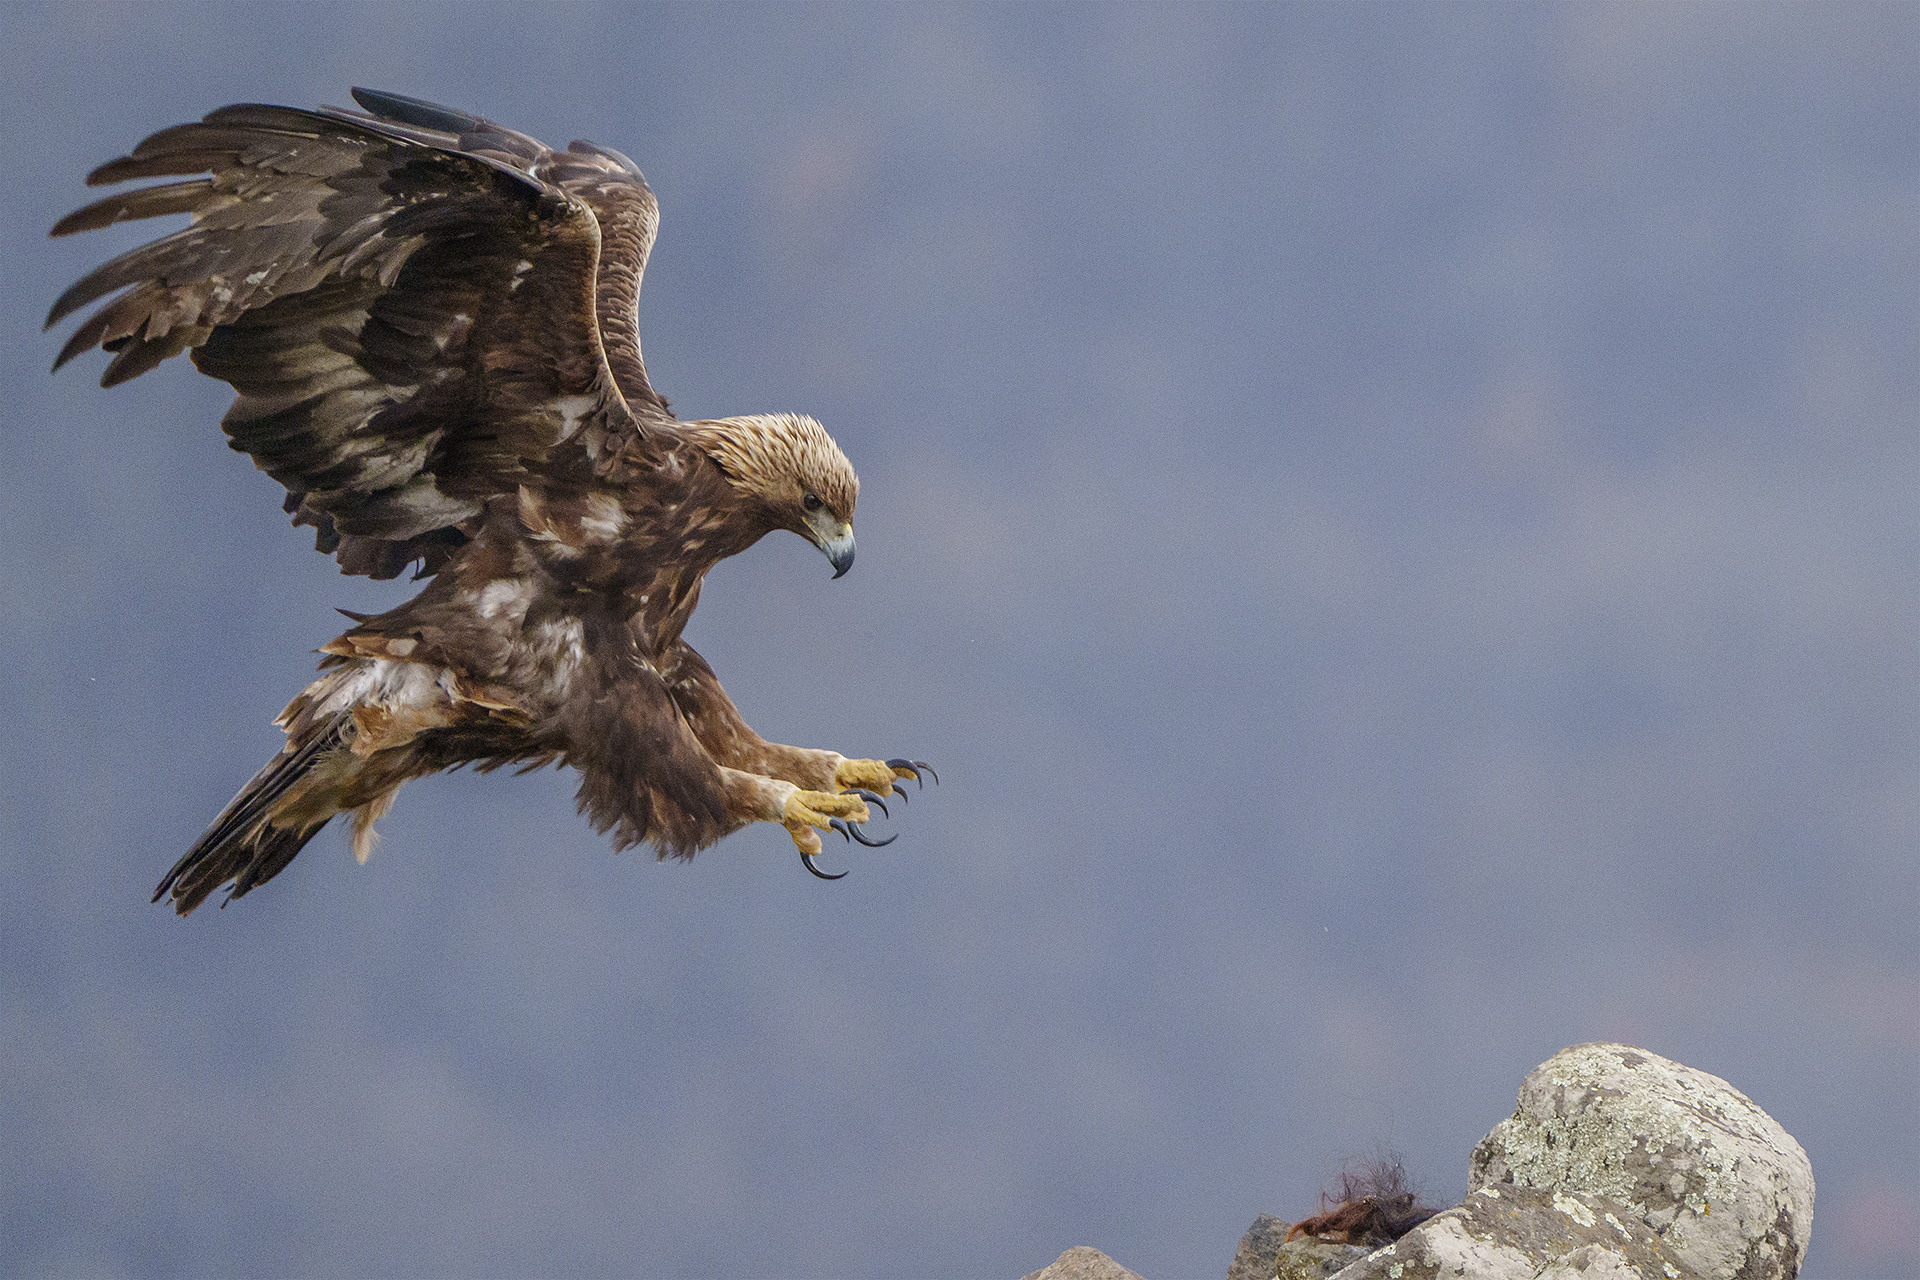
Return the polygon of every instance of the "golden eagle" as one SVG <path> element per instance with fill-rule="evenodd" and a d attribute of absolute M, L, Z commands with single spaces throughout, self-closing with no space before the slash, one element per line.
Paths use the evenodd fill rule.
<path fill-rule="evenodd" d="M 470 114 L 398 95 L 353 89 L 365 112 L 238 104 L 156 134 L 88 176 L 89 186 L 160 177 L 184 179 L 113 194 L 60 220 L 54 237 L 158 215 L 190 213 L 191 225 L 96 268 L 57 299 L 47 325 L 120 290 L 77 329 L 53 367 L 97 346 L 113 353 L 101 384 L 119 384 L 182 352 L 239 393 L 222 424 L 232 443 L 287 489 L 285 508 L 348 573 L 389 579 L 416 562 L 427 586 L 405 605 L 357 624 L 324 647 L 321 674 L 279 716 L 287 744 L 239 793 L 155 890 L 185 915 L 224 883 L 235 898 L 273 877 L 337 814 L 351 815 L 353 851 L 364 862 L 379 818 L 407 780 L 450 768 L 565 763 L 580 771 L 579 808 L 622 849 L 649 841 L 661 857 L 685 857 L 752 821 L 782 822 L 814 875 L 822 827 L 874 845 L 859 824 L 925 762 L 867 759 L 770 743 L 750 729 L 704 660 L 680 638 L 709 569 L 779 528 L 807 537 L 843 575 L 854 560 L 855 471 L 819 422 L 791 413 L 680 423 L 648 382 L 635 306 L 658 221 L 657 205 L 637 166 L 620 153 L 577 140 L 562 152 Z"/>

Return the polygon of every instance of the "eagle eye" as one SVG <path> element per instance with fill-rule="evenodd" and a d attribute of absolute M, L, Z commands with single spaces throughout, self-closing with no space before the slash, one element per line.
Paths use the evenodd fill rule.
<path fill-rule="evenodd" d="M 807 511 L 817 511 L 823 506 L 822 501 L 816 493 L 809 491 L 804 495 L 803 504 Z"/>

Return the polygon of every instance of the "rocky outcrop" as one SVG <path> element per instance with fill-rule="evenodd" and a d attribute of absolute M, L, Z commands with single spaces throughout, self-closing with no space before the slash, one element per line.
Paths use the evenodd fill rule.
<path fill-rule="evenodd" d="M 1815 1186 L 1805 1151 L 1777 1122 L 1724 1080 L 1628 1045 L 1589 1043 L 1564 1050 L 1537 1068 L 1523 1082 L 1515 1112 L 1484 1138 L 1470 1157 L 1469 1188 L 1533 1187 L 1606 1197 L 1628 1206 L 1685 1266 L 1703 1276 L 1743 1280 L 1789 1280 L 1797 1274 L 1810 1238 Z"/>
<path fill-rule="evenodd" d="M 1339 1280 L 1435 1280 L 1439 1277 L 1472 1277 L 1476 1280 L 1531 1280 L 1548 1275 L 1579 1274 L 1592 1280 L 1611 1275 L 1658 1280 L 1712 1280 L 1684 1265 L 1653 1230 L 1638 1219 L 1625 1204 L 1602 1197 L 1553 1189 L 1489 1185 L 1471 1193 L 1460 1205 L 1436 1215 L 1398 1240 L 1337 1273 Z"/>
<path fill-rule="evenodd" d="M 1769 1280 L 1795 1280 L 1810 1238 L 1814 1187 L 1807 1155 L 1779 1124 L 1726 1081 L 1624 1044 L 1587 1044 L 1565 1049 L 1525 1077 L 1515 1111 L 1476 1146 L 1470 1160 L 1467 1198 L 1380 1248 L 1344 1243 L 1348 1237 L 1380 1239 L 1377 1213 L 1365 1217 L 1366 1230 L 1351 1227 L 1349 1210 L 1384 1204 L 1425 1212 L 1401 1186 L 1395 1165 L 1390 1188 L 1376 1178 L 1365 1196 L 1343 1183 L 1343 1204 L 1295 1226 L 1313 1232 L 1341 1226 L 1335 1236 L 1286 1240 L 1288 1224 L 1266 1214 L 1254 1220 L 1230 1267 L 1227 1280 Z M 1140 1280 L 1100 1251 L 1082 1246 L 1026 1280 Z M 1394 1233 L 1419 1215 L 1387 1215 Z"/>
<path fill-rule="evenodd" d="M 1297 1238 L 1282 1245 L 1276 1257 L 1275 1280 L 1329 1280 L 1357 1261 L 1368 1256 L 1371 1250 L 1368 1246 L 1334 1243 L 1308 1238 Z"/>
<path fill-rule="evenodd" d="M 1268 1214 L 1259 1214 L 1244 1235 L 1228 1268 L 1226 1280 L 1271 1280 L 1275 1274 L 1278 1253 L 1290 1225 Z"/>
<path fill-rule="evenodd" d="M 1261 1214 L 1243 1237 L 1227 1275 L 1227 1280 L 1299 1280 L 1326 1280 L 1371 1252 L 1370 1247 L 1323 1241 L 1309 1237 L 1286 1241 L 1289 1224 L 1269 1215 Z"/>
<path fill-rule="evenodd" d="M 1076 1246 L 1066 1250 L 1050 1265 L 1023 1278 L 1023 1280 L 1143 1280 L 1138 1274 L 1123 1266 L 1098 1249 L 1088 1246 Z"/>

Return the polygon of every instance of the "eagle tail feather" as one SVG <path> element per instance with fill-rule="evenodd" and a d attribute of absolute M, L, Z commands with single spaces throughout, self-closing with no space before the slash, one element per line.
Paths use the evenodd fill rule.
<path fill-rule="evenodd" d="M 223 884 L 230 884 L 229 901 L 272 878 L 325 826 L 332 816 L 297 825 L 276 825 L 272 819 L 272 808 L 298 784 L 324 755 L 343 744 L 351 718 L 348 713 L 336 713 L 298 748 L 275 755 L 241 790 L 157 886 L 152 902 L 169 896 L 178 914 L 187 915 Z"/>

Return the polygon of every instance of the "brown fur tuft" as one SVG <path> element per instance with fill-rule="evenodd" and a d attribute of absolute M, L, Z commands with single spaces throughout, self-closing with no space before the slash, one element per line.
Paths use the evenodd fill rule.
<path fill-rule="evenodd" d="M 1294 1224 L 1285 1235 L 1288 1241 L 1307 1235 L 1331 1243 L 1383 1245 L 1393 1242 L 1438 1212 L 1421 1202 L 1417 1192 L 1410 1186 L 1399 1158 L 1387 1154 L 1375 1159 L 1362 1161 L 1342 1171 L 1337 1190 L 1331 1194 L 1323 1192 L 1320 1198 L 1321 1213 Z"/>

